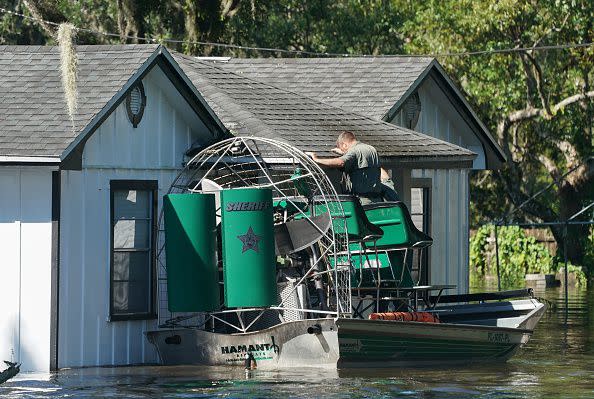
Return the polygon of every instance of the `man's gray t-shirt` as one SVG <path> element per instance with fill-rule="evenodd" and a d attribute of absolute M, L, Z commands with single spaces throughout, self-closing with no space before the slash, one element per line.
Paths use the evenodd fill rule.
<path fill-rule="evenodd" d="M 367 196 L 372 196 L 381 194 L 380 177 L 380 166 L 378 153 L 375 148 L 365 143 L 358 142 L 348 150 L 344 155 L 340 157 L 344 162 L 344 170 L 349 176 L 351 181 L 353 194 Z"/>

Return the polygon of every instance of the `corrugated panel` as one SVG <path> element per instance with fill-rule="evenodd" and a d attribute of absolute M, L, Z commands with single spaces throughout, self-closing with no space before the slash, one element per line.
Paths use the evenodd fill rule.
<path fill-rule="evenodd" d="M 20 287 L 19 281 L 20 271 L 20 170 L 11 168 L 0 168 L 0 207 L 0 239 L 2 243 L 2 249 L 0 256 L 2 267 L 2 277 L 0 281 L 0 300 L 3 305 L 3 310 L 0 314 L 0 358 L 10 360 L 13 353 L 18 356 L 19 346 L 19 309 Z"/>
<path fill-rule="evenodd" d="M 3 190 L 0 194 L 0 241 L 3 247 L 0 253 L 2 276 L 0 280 L 0 301 L 4 309 L 0 313 L 0 359 L 15 360 L 23 363 L 21 371 L 48 371 L 50 354 L 51 234 L 51 200 L 52 196 L 51 170 L 38 168 L 5 168 L 0 169 L 0 186 Z"/>
<path fill-rule="evenodd" d="M 421 110 L 418 123 L 414 130 L 440 139 L 470 150 L 478 154 L 478 157 L 473 161 L 473 169 L 485 169 L 485 154 L 481 142 L 461 115 L 450 102 L 443 92 L 432 79 L 428 79 L 419 87 L 418 91 L 421 102 Z M 403 118 L 401 111 L 393 120 L 393 124 L 402 124 Z"/>
<path fill-rule="evenodd" d="M 181 156 L 199 137 L 210 140 L 212 136 L 184 99 L 170 82 L 160 68 L 155 68 L 143 80 L 146 97 L 146 105 L 143 116 L 137 128 L 133 128 L 128 118 L 125 103 L 121 104 L 106 120 L 86 144 L 83 156 L 83 166 L 89 168 L 140 169 L 163 169 L 180 168 L 183 160 Z"/>
<path fill-rule="evenodd" d="M 412 178 L 428 178 L 432 180 L 431 197 L 431 232 L 434 242 L 430 250 L 431 267 L 430 274 L 430 282 L 434 284 L 457 284 L 457 292 L 464 293 L 468 292 L 468 208 L 469 204 L 468 189 L 468 171 L 463 169 L 453 169 L 441 170 L 413 170 Z"/>
<path fill-rule="evenodd" d="M 115 179 L 150 180 L 159 180 L 159 198 L 165 194 L 177 173 L 173 171 L 162 172 L 153 170 L 128 170 L 86 169 L 81 172 L 71 171 L 64 172 L 63 183 L 63 198 L 70 197 L 72 201 L 62 202 L 62 244 L 60 318 L 60 342 L 59 367 L 151 363 L 157 361 L 156 354 L 144 337 L 144 331 L 156 328 L 156 321 L 120 321 L 108 322 L 109 310 L 110 224 L 110 200 L 109 181 Z"/>
<path fill-rule="evenodd" d="M 468 169 L 435 170 L 412 170 L 412 178 L 431 178 L 431 234 L 435 242 L 430 250 L 431 269 L 430 274 L 430 282 L 434 284 L 457 284 L 457 292 L 464 293 L 468 292 L 469 206 Z M 433 81 L 428 79 L 418 90 L 422 105 L 420 117 L 415 130 L 473 150 L 482 149 L 478 140 Z M 396 124 L 403 123 L 402 111 L 392 121 Z M 484 154 L 479 154 L 475 166 L 484 161 Z"/>

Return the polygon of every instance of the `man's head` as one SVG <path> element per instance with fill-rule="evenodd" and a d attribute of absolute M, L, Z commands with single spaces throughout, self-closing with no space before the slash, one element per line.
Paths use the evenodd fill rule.
<path fill-rule="evenodd" d="M 339 134 L 339 135 L 336 142 L 336 146 L 343 152 L 347 152 L 349 148 L 357 142 L 357 140 L 353 132 L 348 131 L 344 131 Z"/>

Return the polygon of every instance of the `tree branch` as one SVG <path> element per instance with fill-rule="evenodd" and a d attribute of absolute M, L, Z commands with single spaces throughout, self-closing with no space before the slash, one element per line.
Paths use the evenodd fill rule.
<path fill-rule="evenodd" d="M 529 197 L 531 196 L 524 192 L 518 182 L 522 180 L 521 170 L 518 165 L 515 165 L 506 170 L 498 170 L 494 171 L 503 185 L 504 189 L 510 200 L 516 207 L 523 203 L 522 211 L 542 221 L 549 221 L 556 220 L 557 218 L 556 214 L 550 204 L 544 204 L 534 199 L 528 202 Z"/>
<path fill-rule="evenodd" d="M 538 161 L 542 164 L 549 173 L 554 180 L 558 180 L 561 175 L 561 174 L 558 168 L 553 160 L 547 156 L 543 154 L 541 154 L 537 156 Z"/>
<path fill-rule="evenodd" d="M 47 21 L 59 24 L 60 23 L 67 22 L 67 18 L 59 11 L 55 0 L 23 0 L 23 2 L 34 18 L 37 18 L 41 27 L 45 30 L 48 35 L 55 38 L 58 28 L 56 25 L 48 24 Z"/>
<path fill-rule="evenodd" d="M 519 57 L 523 67 L 525 77 L 526 85 L 526 101 L 527 107 L 533 107 L 534 105 L 532 99 L 533 94 L 537 92 L 537 87 L 536 79 L 532 69 L 530 64 L 529 66 L 529 61 L 527 61 L 528 55 L 526 52 L 520 52 Z"/>
<path fill-rule="evenodd" d="M 232 17 L 237 13 L 239 9 L 240 1 L 238 0 L 224 0 L 222 1 L 221 2 L 221 14 L 222 18 Z"/>
<path fill-rule="evenodd" d="M 551 114 L 549 118 L 547 118 L 547 111 L 541 108 L 529 107 L 524 108 L 524 109 L 512 112 L 503 120 L 507 121 L 507 129 L 512 124 L 519 123 L 529 119 L 533 119 L 539 116 L 548 119 L 555 117 L 558 113 L 568 106 L 590 98 L 594 98 L 594 91 L 589 91 L 587 92 L 573 95 L 564 99 L 551 107 Z"/>
<path fill-rule="evenodd" d="M 542 70 L 539 64 L 531 54 L 527 53 L 525 55 L 530 62 L 532 66 L 532 75 L 534 79 L 536 85 L 535 89 L 537 93 L 541 103 L 542 108 L 547 116 L 547 118 L 551 118 L 551 111 L 549 102 L 544 92 L 544 83 Z"/>

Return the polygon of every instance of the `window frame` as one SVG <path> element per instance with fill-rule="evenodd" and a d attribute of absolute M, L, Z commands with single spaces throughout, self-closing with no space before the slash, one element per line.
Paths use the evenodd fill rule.
<path fill-rule="evenodd" d="M 158 187 L 158 180 L 110 180 L 110 269 L 109 292 L 109 321 L 144 320 L 157 319 L 156 304 L 157 279 L 156 276 L 156 259 L 155 255 L 157 238 Z M 150 209 L 151 213 L 151 219 L 150 246 L 149 255 L 150 261 L 149 270 L 151 274 L 150 279 L 150 303 L 148 312 L 123 314 L 114 314 L 114 297 L 113 293 L 114 273 L 114 232 L 115 225 L 114 216 L 114 190 L 133 190 L 150 191 L 152 196 Z"/>
<path fill-rule="evenodd" d="M 432 215 L 432 178 L 412 178 L 410 184 L 410 190 L 417 188 L 423 190 L 423 208 L 424 212 L 421 214 L 413 214 L 415 215 L 423 215 L 423 232 L 431 236 L 432 225 L 431 221 Z M 431 246 L 423 249 L 423 259 L 422 272 L 420 279 L 421 284 L 427 285 L 431 280 Z M 412 209 L 412 203 L 411 206 L 411 217 L 413 216 Z"/>

